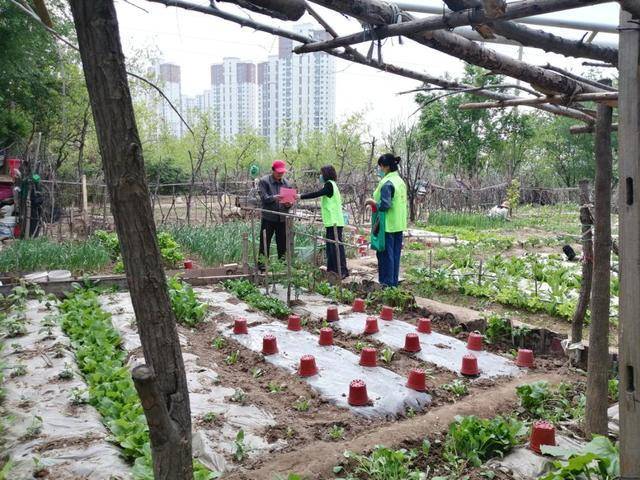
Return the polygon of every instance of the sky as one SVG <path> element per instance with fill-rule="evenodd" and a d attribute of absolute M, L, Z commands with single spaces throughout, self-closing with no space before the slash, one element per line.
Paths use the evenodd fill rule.
<path fill-rule="evenodd" d="M 183 94 L 195 95 L 209 88 L 210 79 L 209 66 L 222 61 L 223 57 L 235 57 L 256 62 L 265 60 L 269 54 L 277 54 L 277 38 L 269 34 L 252 30 L 212 16 L 140 0 L 116 0 L 121 35 L 126 55 L 134 55 L 143 50 L 156 51 L 164 61 L 179 64 L 181 68 Z M 353 113 L 363 112 L 373 134 L 382 134 L 393 124 L 416 121 L 414 94 L 399 94 L 420 87 L 418 82 L 345 61 L 336 58 L 336 120 L 340 122 Z M 458 59 L 417 44 L 405 38 L 402 45 L 394 38 L 387 39 L 383 47 L 383 61 L 438 76 L 458 77 L 463 73 L 464 63 Z M 617 25 L 619 10 L 617 3 L 608 3 L 550 15 L 555 18 L 569 18 Z M 525 48 L 522 61 L 539 65 L 549 63 L 578 73 L 586 69 L 579 60 L 546 53 L 539 49 Z M 342 35 L 361 31 L 362 25 L 333 11 L 316 7 L 322 17 Z M 220 8 L 249 16 L 257 21 L 291 29 L 291 23 L 282 22 L 254 13 L 248 13 L 229 3 L 216 3 Z M 584 31 L 530 26 L 578 40 L 584 35 Z M 491 48 L 514 57 L 518 56 L 518 48 L 513 46 L 486 44 Z M 594 41 L 617 42 L 617 35 L 599 33 Z M 299 23 L 316 23 L 313 18 L 306 14 Z M 370 44 L 361 44 L 357 48 L 366 55 Z M 611 74 L 613 69 L 603 69 L 605 74 Z M 208 4 L 201 0 L 190 0 L 195 3 Z"/>

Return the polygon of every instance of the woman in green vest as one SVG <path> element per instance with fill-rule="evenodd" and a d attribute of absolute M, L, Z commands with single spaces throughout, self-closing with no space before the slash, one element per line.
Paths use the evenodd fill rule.
<path fill-rule="evenodd" d="M 407 188 L 405 183 L 398 173 L 398 166 L 401 159 L 390 153 L 386 153 L 378 158 L 378 174 L 381 179 L 373 194 L 373 199 L 367 200 L 366 204 L 371 206 L 374 211 L 380 211 L 385 213 L 385 237 L 384 250 L 376 252 L 378 261 L 379 275 L 379 283 L 384 286 L 393 287 L 398 286 L 401 253 L 403 240 L 403 233 L 407 228 L 408 209 L 407 198 Z"/>
<path fill-rule="evenodd" d="M 299 195 L 300 200 L 311 199 L 321 197 L 321 214 L 323 223 L 326 229 L 326 238 L 329 240 L 336 240 L 336 235 L 339 242 L 343 242 L 343 230 L 345 223 L 342 207 L 342 201 L 340 192 L 337 183 L 337 176 L 335 168 L 331 165 L 321 167 L 319 180 L 323 185 L 322 189 L 315 192 Z M 327 272 L 333 272 L 341 275 L 343 279 L 349 276 L 346 260 L 344 245 L 339 244 L 337 250 L 335 243 L 328 241 L 326 244 L 327 268 Z"/>

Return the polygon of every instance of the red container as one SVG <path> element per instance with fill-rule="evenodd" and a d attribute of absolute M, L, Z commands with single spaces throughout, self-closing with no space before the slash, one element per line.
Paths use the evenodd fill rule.
<path fill-rule="evenodd" d="M 376 317 L 367 317 L 364 332 L 366 334 L 373 334 L 378 332 L 379 331 L 377 319 Z"/>
<path fill-rule="evenodd" d="M 236 318 L 234 322 L 233 333 L 236 334 L 248 334 L 248 330 L 247 321 L 245 318 Z"/>
<path fill-rule="evenodd" d="M 314 375 L 318 373 L 318 370 L 316 364 L 315 357 L 311 355 L 305 355 L 300 358 L 299 368 L 298 372 L 300 376 L 305 377 L 309 377 Z"/>
<path fill-rule="evenodd" d="M 21 160 L 16 158 L 9 158 L 8 160 L 7 158 L 7 162 L 9 173 L 9 175 L 14 178 L 17 176 L 20 168 L 21 162 Z"/>
<path fill-rule="evenodd" d="M 421 350 L 420 342 L 418 334 L 414 333 L 407 333 L 405 339 L 405 343 L 404 350 L 407 352 L 417 352 Z"/>
<path fill-rule="evenodd" d="M 542 453 L 540 447 L 543 445 L 556 446 L 555 437 L 555 428 L 551 423 L 544 421 L 537 421 L 533 423 L 529 446 L 532 450 L 538 453 Z"/>
<path fill-rule="evenodd" d="M 380 318 L 383 320 L 389 321 L 393 320 L 393 308 L 388 306 L 383 306 L 380 314 Z"/>
<path fill-rule="evenodd" d="M 339 320 L 339 316 L 338 307 L 336 306 L 331 306 L 327 308 L 326 322 L 334 322 Z"/>
<path fill-rule="evenodd" d="M 301 326 L 301 321 L 299 316 L 297 315 L 290 315 L 288 318 L 288 322 L 287 329 L 293 331 L 300 331 L 302 327 Z"/>
<path fill-rule="evenodd" d="M 417 327 L 417 331 L 421 333 L 429 334 L 432 332 L 431 325 L 431 319 L 427 318 L 422 318 L 418 319 Z"/>
<path fill-rule="evenodd" d="M 320 330 L 319 341 L 319 345 L 324 346 L 329 346 L 333 345 L 333 331 L 332 329 L 327 327 L 328 328 L 321 328 Z"/>
<path fill-rule="evenodd" d="M 364 313 L 365 311 L 365 302 L 364 300 L 360 298 L 356 298 L 353 303 L 352 311 L 356 313 Z"/>
<path fill-rule="evenodd" d="M 262 354 L 265 355 L 270 355 L 278 353 L 277 340 L 275 336 L 271 334 L 268 334 L 263 337 L 263 341 Z"/>
<path fill-rule="evenodd" d="M 364 381 L 357 379 L 350 382 L 349 391 L 348 401 L 349 405 L 356 406 L 366 406 L 369 402 L 366 385 Z"/>
<path fill-rule="evenodd" d="M 468 337 L 467 348 L 467 349 L 475 351 L 482 351 L 483 335 L 480 335 L 482 334 L 471 332 Z"/>
<path fill-rule="evenodd" d="M 184 263 L 184 268 L 187 269 L 192 269 L 193 267 L 193 261 L 191 260 L 185 260 Z"/>
<path fill-rule="evenodd" d="M 532 350 L 526 349 L 518 349 L 516 361 L 516 365 L 520 367 L 531 368 L 534 366 L 534 355 Z"/>
<path fill-rule="evenodd" d="M 469 354 L 462 357 L 462 364 L 460 372 L 462 375 L 469 376 L 477 376 L 479 373 L 478 363 L 477 358 L 473 355 Z"/>
<path fill-rule="evenodd" d="M 406 386 L 411 389 L 422 392 L 426 391 L 426 374 L 424 370 L 420 369 L 412 369 L 409 373 L 407 382 Z"/>
<path fill-rule="evenodd" d="M 367 367 L 377 367 L 377 353 L 376 349 L 372 348 L 363 348 L 361 352 L 360 360 L 359 365 Z"/>

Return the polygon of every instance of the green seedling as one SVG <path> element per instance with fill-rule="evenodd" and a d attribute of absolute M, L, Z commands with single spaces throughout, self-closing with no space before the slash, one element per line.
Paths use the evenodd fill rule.
<path fill-rule="evenodd" d="M 242 462 L 246 457 L 248 453 L 248 446 L 244 443 L 245 433 L 241 428 L 238 432 L 235 438 L 234 443 L 235 448 L 234 455 L 234 459 L 238 462 Z"/>
<path fill-rule="evenodd" d="M 31 423 L 28 427 L 23 438 L 28 439 L 32 439 L 36 437 L 41 433 L 43 424 L 42 417 L 38 416 L 34 416 Z"/>
<path fill-rule="evenodd" d="M 243 405 L 246 403 L 247 397 L 246 393 L 241 389 L 239 388 L 234 391 L 234 393 L 230 398 L 231 401 Z"/>
<path fill-rule="evenodd" d="M 466 396 L 468 393 L 468 388 L 466 384 L 461 379 L 456 379 L 450 383 L 442 386 L 442 389 L 449 392 L 458 397 Z"/>
<path fill-rule="evenodd" d="M 65 363 L 65 368 L 57 375 L 58 379 L 63 380 L 68 380 L 73 379 L 74 375 L 71 364 Z"/>
<path fill-rule="evenodd" d="M 225 347 L 226 343 L 225 339 L 222 337 L 216 337 L 212 342 L 213 349 L 214 348 L 219 350 Z"/>
<path fill-rule="evenodd" d="M 12 378 L 26 375 L 27 373 L 27 369 L 26 365 L 22 364 L 20 364 L 15 367 L 14 368 L 10 375 Z"/>
<path fill-rule="evenodd" d="M 65 348 L 63 344 L 59 343 L 57 343 L 54 347 L 54 358 L 63 358 L 65 354 Z"/>
<path fill-rule="evenodd" d="M 89 400 L 89 394 L 88 390 L 76 387 L 71 390 L 70 401 L 72 405 L 81 405 L 88 404 Z"/>
<path fill-rule="evenodd" d="M 328 432 L 330 438 L 335 441 L 342 439 L 344 437 L 344 433 L 345 431 L 343 427 L 336 424 L 331 427 Z"/>
<path fill-rule="evenodd" d="M 395 354 L 395 352 L 389 348 L 387 347 L 388 348 L 384 348 L 381 352 L 381 358 L 383 362 L 387 364 L 391 363 L 392 360 Z"/>
<path fill-rule="evenodd" d="M 286 385 L 276 384 L 278 383 L 273 382 L 269 382 L 267 389 L 269 393 L 281 393 L 286 387 Z"/>
<path fill-rule="evenodd" d="M 236 351 L 232 353 L 225 358 L 225 363 L 228 365 L 235 365 L 238 361 L 240 354 L 239 350 L 236 350 Z"/>
<path fill-rule="evenodd" d="M 300 412 L 306 412 L 310 409 L 310 404 L 309 400 L 301 397 L 293 405 L 294 409 Z"/>
<path fill-rule="evenodd" d="M 13 351 L 12 353 L 19 353 L 23 351 L 23 348 L 21 344 L 17 343 L 13 343 L 12 342 L 11 347 Z"/>
<path fill-rule="evenodd" d="M 256 379 L 262 377 L 264 374 L 264 370 L 260 368 L 256 367 L 255 367 L 250 370 L 252 377 Z"/>
<path fill-rule="evenodd" d="M 412 418 L 416 416 L 416 412 L 412 407 L 408 407 L 405 412 L 405 416 L 408 418 Z"/>
<path fill-rule="evenodd" d="M 290 426 L 288 426 L 286 432 L 285 431 L 285 436 L 289 439 L 293 438 L 296 434 L 296 431 Z"/>
<path fill-rule="evenodd" d="M 365 342 L 359 341 L 354 345 L 354 350 L 359 353 L 368 345 Z"/>
<path fill-rule="evenodd" d="M 207 412 L 202 417 L 204 422 L 210 423 L 215 421 L 217 417 L 217 414 L 214 412 Z"/>

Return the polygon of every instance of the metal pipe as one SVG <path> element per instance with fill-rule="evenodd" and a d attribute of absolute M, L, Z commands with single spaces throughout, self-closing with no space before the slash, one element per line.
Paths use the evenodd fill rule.
<path fill-rule="evenodd" d="M 592 31 L 617 34 L 618 25 L 598 22 L 561 18 L 553 18 L 549 16 L 538 15 L 519 19 L 513 21 L 520 23 L 553 27 Z M 395 3 L 400 9 L 415 12 L 435 14 L 439 14 L 450 11 L 442 3 L 431 0 L 424 0 L 419 2 L 413 1 L 399 1 Z"/>

